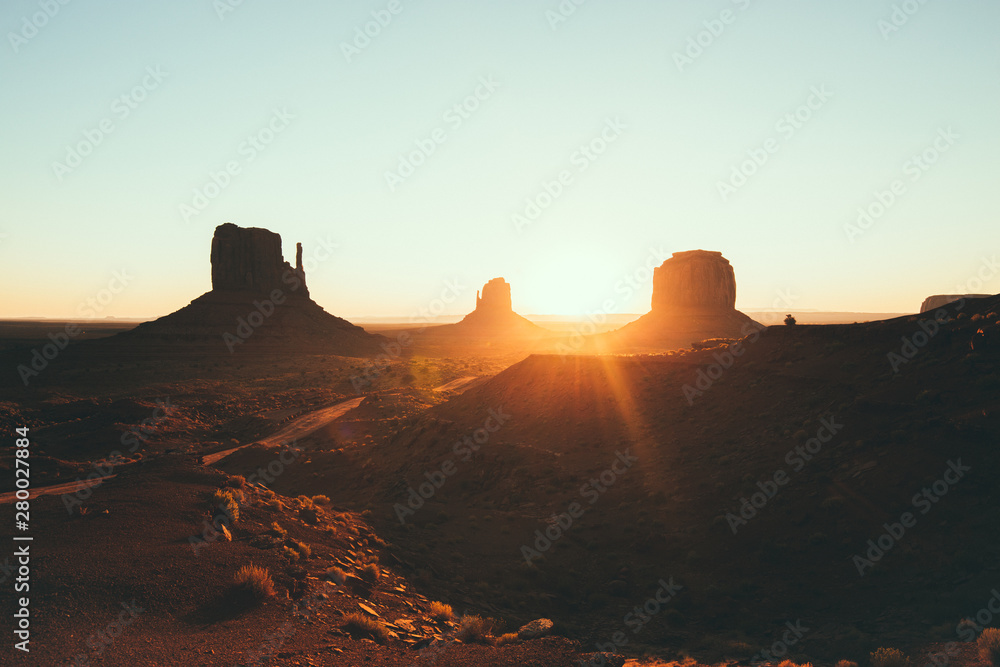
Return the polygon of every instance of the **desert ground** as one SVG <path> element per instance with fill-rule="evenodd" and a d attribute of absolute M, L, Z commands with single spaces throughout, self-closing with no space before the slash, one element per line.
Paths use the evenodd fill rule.
<path fill-rule="evenodd" d="M 685 662 L 689 665 L 868 662 L 878 648 L 899 649 L 915 664 L 983 665 L 974 640 L 992 620 L 1000 577 L 998 479 L 1000 423 L 999 298 L 973 300 L 934 328 L 931 313 L 858 324 L 771 326 L 744 338 L 653 354 L 581 355 L 555 352 L 548 342 L 457 341 L 426 327 L 399 341 L 399 326 L 383 326 L 387 353 L 375 359 L 303 352 L 135 350 L 113 344 L 114 326 L 68 345 L 27 387 L 8 371 L 0 395 L 0 428 L 7 435 L 27 427 L 30 439 L 32 664 L 169 665 L 556 665 Z M 65 323 L 4 324 L 3 369 L 11 372 Z M 275 591 L 259 600 L 234 583 L 234 573 L 251 563 L 269 571 Z M 12 510 L 16 460 L 4 450 L 3 500 Z M 541 617 L 554 623 L 539 639 L 520 639 L 512 632 Z M 17 569 L 8 548 L 2 576 L 13 582 Z M 14 588 L 4 585 L 0 598 L 13 607 Z"/>

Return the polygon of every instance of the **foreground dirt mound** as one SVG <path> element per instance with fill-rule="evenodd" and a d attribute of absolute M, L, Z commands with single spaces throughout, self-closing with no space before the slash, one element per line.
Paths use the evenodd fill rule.
<path fill-rule="evenodd" d="M 502 610 L 530 609 L 562 621 L 572 634 L 601 644 L 637 616 L 628 612 L 654 595 L 661 580 L 684 586 L 629 638 L 629 649 L 688 650 L 705 659 L 748 659 L 781 638 L 788 622 L 809 628 L 792 654 L 822 660 L 863 659 L 878 646 L 898 646 L 918 656 L 932 640 L 959 641 L 958 621 L 988 604 L 1000 569 L 1000 491 L 994 471 L 1000 463 L 1000 346 L 970 349 L 979 330 L 997 331 L 998 298 L 963 303 L 962 309 L 860 325 L 772 327 L 732 345 L 682 353 L 623 357 L 533 356 L 440 406 L 360 461 L 385 504 L 378 517 L 419 568 L 433 568 L 461 587 L 474 582 L 472 601 L 488 600 Z M 365 495 L 364 485 L 346 481 L 350 493 Z"/>

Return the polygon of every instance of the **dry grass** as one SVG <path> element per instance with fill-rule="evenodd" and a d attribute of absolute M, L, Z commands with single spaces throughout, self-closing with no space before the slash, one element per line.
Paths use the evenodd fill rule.
<path fill-rule="evenodd" d="M 354 637 L 367 637 L 381 644 L 387 643 L 389 639 L 388 630 L 379 622 L 364 614 L 357 612 L 345 615 L 343 628 Z"/>
<path fill-rule="evenodd" d="M 243 567 L 237 572 L 234 578 L 234 582 L 237 588 L 249 593 L 258 601 L 273 597 L 275 593 L 274 583 L 268 570 L 265 568 L 257 566 L 251 564 Z"/>
<path fill-rule="evenodd" d="M 361 571 L 360 575 L 363 580 L 371 584 L 374 584 L 378 582 L 381 576 L 381 571 L 378 566 L 373 563 L 368 563 Z"/>
<path fill-rule="evenodd" d="M 993 667 L 1000 667 L 1000 629 L 996 628 L 986 628 L 977 641 L 977 646 L 980 659 Z"/>
<path fill-rule="evenodd" d="M 344 585 L 346 582 L 346 573 L 339 567 L 335 566 L 330 568 L 326 571 L 325 575 L 327 579 L 339 585 Z"/>
<path fill-rule="evenodd" d="M 463 615 L 459 622 L 459 627 L 456 637 L 465 643 L 475 643 L 489 645 L 495 644 L 496 640 L 495 636 L 502 628 L 502 622 L 495 619 L 485 618 L 475 615 Z"/>
<path fill-rule="evenodd" d="M 429 614 L 432 620 L 439 621 L 450 621 L 454 620 L 454 615 L 453 608 L 449 605 L 436 601 L 430 603 L 429 610 Z"/>
<path fill-rule="evenodd" d="M 870 654 L 870 663 L 871 667 L 906 667 L 910 664 L 910 660 L 903 652 L 898 649 L 892 648 L 880 648 Z"/>
<path fill-rule="evenodd" d="M 495 639 L 495 646 L 501 646 L 518 642 L 519 641 L 518 637 L 516 633 L 505 633 Z"/>
<path fill-rule="evenodd" d="M 240 514 L 239 503 L 237 498 L 242 496 L 241 492 L 228 489 L 218 489 L 212 497 L 211 502 L 214 511 L 216 509 L 220 510 L 226 514 L 234 524 L 239 521 Z"/>

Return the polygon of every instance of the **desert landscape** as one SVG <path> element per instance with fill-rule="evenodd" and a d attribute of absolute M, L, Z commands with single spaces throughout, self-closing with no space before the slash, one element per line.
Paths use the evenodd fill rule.
<path fill-rule="evenodd" d="M 964 0 L 625 2 L 320 2 L 74 3 L 67 0 L 11 0 L 0 11 L 7 38 L 0 230 L 0 520 L 0 665 L 54 667 L 1000 667 L 1000 203 L 995 195 L 1000 5 Z"/>

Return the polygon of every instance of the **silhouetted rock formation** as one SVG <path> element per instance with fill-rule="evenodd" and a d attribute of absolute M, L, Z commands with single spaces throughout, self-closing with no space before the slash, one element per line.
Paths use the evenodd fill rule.
<path fill-rule="evenodd" d="M 502 278 L 494 278 L 485 284 L 481 292 L 477 291 L 476 312 L 487 314 L 503 315 L 513 312 L 512 306 L 510 285 Z"/>
<path fill-rule="evenodd" d="M 713 251 L 696 250 L 673 253 L 672 257 L 654 270 L 652 308 L 653 312 L 669 312 L 688 309 L 712 309 L 728 311 L 735 309 L 736 285 L 734 270 L 720 252 Z"/>
<path fill-rule="evenodd" d="M 967 295 L 933 295 L 926 298 L 923 302 L 920 309 L 920 313 L 922 313 L 940 308 L 948 304 L 961 299 L 986 298 L 993 295 L 975 294 L 969 294 Z"/>
<path fill-rule="evenodd" d="M 296 265 L 294 269 L 283 259 L 280 235 L 263 228 L 243 228 L 231 223 L 226 223 L 216 228 L 211 247 L 212 290 L 249 291 L 267 293 L 274 289 L 286 289 L 291 281 L 289 276 L 296 275 L 301 283 L 297 289 L 301 295 L 308 296 L 302 264 L 302 245 L 297 243 Z"/>
<path fill-rule="evenodd" d="M 476 308 L 459 323 L 437 327 L 430 330 L 433 335 L 456 335 L 487 338 L 513 338 L 540 337 L 551 333 L 514 312 L 512 308 L 511 287 L 503 278 L 494 278 L 485 284 L 481 292 L 477 292 Z"/>
<path fill-rule="evenodd" d="M 328 313 L 310 298 L 302 265 L 302 245 L 297 243 L 296 266 L 292 267 L 282 256 L 280 235 L 265 229 L 240 227 L 228 222 L 216 228 L 211 247 L 212 290 L 193 300 L 188 306 L 108 340 L 117 344 L 170 345 L 183 344 L 207 351 L 236 353 L 246 349 L 280 351 L 310 351 L 349 356 L 365 356 L 379 352 L 379 343 L 385 339 Z"/>
<path fill-rule="evenodd" d="M 598 337 L 598 344 L 614 347 L 650 347 L 667 348 L 686 347 L 703 340 L 713 338 L 737 338 L 747 335 L 762 326 L 735 308 L 736 290 L 735 273 L 728 260 L 716 251 L 695 250 L 675 253 L 659 267 L 654 270 L 651 311 L 637 320 L 616 331 Z"/>

